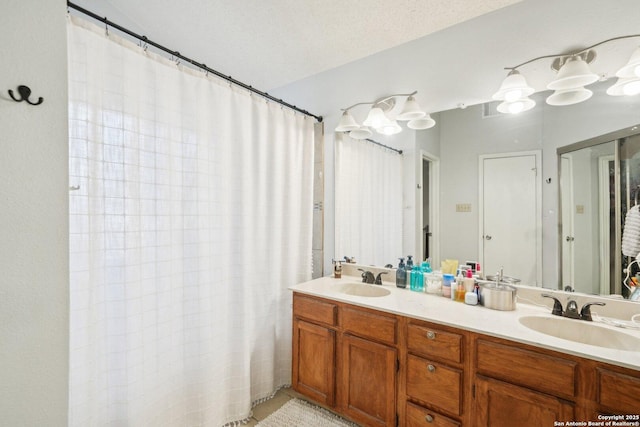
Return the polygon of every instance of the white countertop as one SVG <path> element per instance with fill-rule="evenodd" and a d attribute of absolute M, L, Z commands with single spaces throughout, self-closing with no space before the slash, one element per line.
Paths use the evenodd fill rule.
<path fill-rule="evenodd" d="M 607 348 L 569 341 L 535 331 L 524 326 L 518 321 L 521 316 L 552 316 L 549 309 L 519 302 L 515 311 L 504 311 L 492 310 L 479 305 L 474 306 L 452 301 L 449 298 L 397 288 L 393 283 L 383 283 L 383 287 L 389 290 L 391 294 L 380 297 L 366 297 L 350 295 L 340 292 L 340 285 L 352 282 L 360 282 L 360 277 L 344 276 L 340 279 L 325 277 L 288 287 L 293 291 L 396 314 L 519 342 L 633 369 L 640 370 L 640 351 L 628 351 Z M 611 329 L 629 335 L 631 339 L 640 339 L 640 331 L 615 327 L 599 323 L 595 326 Z"/>

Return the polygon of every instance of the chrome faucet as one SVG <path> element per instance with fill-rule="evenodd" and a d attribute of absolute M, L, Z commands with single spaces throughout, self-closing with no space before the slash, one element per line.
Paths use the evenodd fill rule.
<path fill-rule="evenodd" d="M 603 302 L 593 302 L 585 303 L 579 312 L 577 302 L 574 300 L 568 300 L 566 311 L 563 310 L 562 303 L 555 297 L 549 294 L 541 294 L 541 296 L 553 299 L 554 301 L 554 305 L 552 311 L 552 315 L 556 315 L 574 319 L 589 321 L 593 321 L 591 314 L 590 308 L 592 305 L 603 306 L 607 304 Z"/>
<path fill-rule="evenodd" d="M 359 269 L 357 270 L 362 272 L 361 278 L 362 276 L 362 282 L 365 283 L 374 284 L 375 282 L 375 277 L 372 272 L 363 270 L 364 269 Z"/>

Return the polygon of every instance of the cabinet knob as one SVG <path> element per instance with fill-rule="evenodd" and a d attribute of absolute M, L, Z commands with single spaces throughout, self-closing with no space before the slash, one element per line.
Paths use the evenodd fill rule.
<path fill-rule="evenodd" d="M 430 372 L 434 372 L 436 368 L 435 367 L 434 365 L 430 364 L 427 367 L 428 371 Z"/>
<path fill-rule="evenodd" d="M 436 335 L 436 333 L 432 331 L 428 331 L 426 335 L 428 339 L 432 339 L 431 340 L 435 339 Z"/>
<path fill-rule="evenodd" d="M 431 423 L 434 421 L 434 417 L 432 415 L 428 414 L 427 416 L 426 414 L 425 420 L 426 422 Z"/>

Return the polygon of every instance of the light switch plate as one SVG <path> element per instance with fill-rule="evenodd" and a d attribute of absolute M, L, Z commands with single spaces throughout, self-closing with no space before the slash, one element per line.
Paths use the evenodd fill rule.
<path fill-rule="evenodd" d="M 471 212 L 471 204 L 456 204 L 456 212 Z"/>

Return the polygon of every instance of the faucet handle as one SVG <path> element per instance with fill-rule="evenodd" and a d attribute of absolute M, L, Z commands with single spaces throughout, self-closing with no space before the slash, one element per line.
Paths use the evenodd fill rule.
<path fill-rule="evenodd" d="M 544 294 L 544 293 L 540 296 L 550 298 L 554 300 L 554 305 L 552 310 L 552 314 L 554 315 L 563 316 L 564 312 L 562 305 L 562 303 L 555 297 L 549 294 Z"/>
<path fill-rule="evenodd" d="M 378 285 L 382 285 L 382 280 L 381 275 L 384 274 L 388 274 L 388 272 L 383 272 L 385 271 L 381 272 L 377 275 L 377 276 L 374 283 Z"/>
<path fill-rule="evenodd" d="M 604 306 L 607 304 L 603 302 L 591 302 L 589 303 L 584 304 L 580 312 L 580 318 L 583 320 L 588 321 L 592 321 L 591 311 L 590 310 L 590 306 L 595 305 L 600 306 Z"/>

